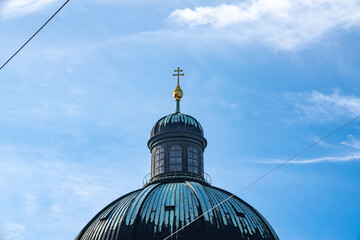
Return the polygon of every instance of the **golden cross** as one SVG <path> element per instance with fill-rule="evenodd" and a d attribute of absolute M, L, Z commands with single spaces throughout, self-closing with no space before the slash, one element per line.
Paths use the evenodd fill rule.
<path fill-rule="evenodd" d="M 177 84 L 179 87 L 179 78 L 180 76 L 184 76 L 183 72 L 182 74 L 179 73 L 184 71 L 182 70 L 178 67 L 177 70 L 175 70 L 173 71 L 178 73 L 174 74 L 173 75 L 173 76 L 177 76 Z"/>

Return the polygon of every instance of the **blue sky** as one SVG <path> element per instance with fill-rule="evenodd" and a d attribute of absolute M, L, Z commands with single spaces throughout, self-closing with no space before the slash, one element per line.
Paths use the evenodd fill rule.
<path fill-rule="evenodd" d="M 309 0 L 300 2 L 292 0 L 251 0 L 247 1 L 199 0 L 166 1 L 124 0 L 90 0 L 86 1 L 71 1 L 33 41 L 0 72 L 0 240 L 56 240 L 73 239 L 86 223 L 109 202 L 126 193 L 142 186 L 142 179 L 150 170 L 150 154 L 146 145 L 152 125 L 161 117 L 174 111 L 175 106 L 172 93 L 177 81 L 172 76 L 173 70 L 178 66 L 184 69 L 185 76 L 181 83 L 184 94 L 181 104 L 181 111 L 195 117 L 202 123 L 208 143 L 205 153 L 205 171 L 211 175 L 214 185 L 235 193 L 247 184 L 360 113 L 360 3 L 355 0 Z M 320 239 L 329 240 L 360 240 L 360 124 L 358 120 L 238 195 L 259 210 L 273 226 L 281 239 L 288 240 Z M 0 62 L 5 62 L 43 23 L 63 2 L 53 0 L 5 0 L 0 2 Z"/>

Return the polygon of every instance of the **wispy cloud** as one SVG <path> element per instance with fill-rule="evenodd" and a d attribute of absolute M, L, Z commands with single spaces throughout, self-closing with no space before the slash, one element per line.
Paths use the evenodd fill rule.
<path fill-rule="evenodd" d="M 24 236 L 24 232 L 25 234 L 26 227 L 20 224 L 11 222 L 8 222 L 4 224 L 3 229 L 4 240 L 20 240 L 25 239 Z"/>
<path fill-rule="evenodd" d="M 335 163 L 355 161 L 360 161 L 360 140 L 353 136 L 354 135 L 349 135 L 347 141 L 345 141 L 339 142 L 342 146 L 347 148 L 342 148 L 343 151 L 335 156 L 328 156 L 320 157 L 305 159 L 295 159 L 288 162 L 286 163 L 289 164 L 311 164 L 327 162 L 331 162 Z M 261 163 L 272 164 L 279 164 L 284 162 L 286 160 L 276 159 L 266 159 L 268 160 L 261 161 Z"/>
<path fill-rule="evenodd" d="M 353 154 L 345 156 L 335 156 L 323 157 L 307 159 L 295 160 L 289 161 L 288 164 L 308 164 L 312 163 L 329 162 L 340 162 L 359 161 L 360 159 L 360 153 L 355 153 L 357 154 Z M 273 164 L 278 163 L 282 163 L 285 161 L 283 160 L 274 160 L 272 161 L 268 161 L 268 163 L 272 163 Z"/>
<path fill-rule="evenodd" d="M 5 240 L 38 239 L 36 236 L 42 231 L 42 226 L 48 224 L 56 227 L 69 228 L 76 232 L 85 224 L 74 220 L 74 212 L 93 215 L 97 212 L 108 202 L 114 199 L 123 193 L 140 186 L 141 182 L 135 180 L 136 176 L 126 176 L 128 165 L 133 162 L 104 160 L 96 163 L 90 159 L 85 162 L 70 158 L 58 148 L 43 148 L 26 145 L 21 146 L 0 144 L 0 193 L 0 205 L 5 206 L 0 217 L 0 238 Z M 110 170 L 108 165 L 114 166 Z M 85 220 L 91 216 L 84 216 Z M 37 217 L 36 223 L 32 220 Z M 102 160 L 107 158 L 103 155 Z"/>
<path fill-rule="evenodd" d="M 1 18 L 6 19 L 20 16 L 39 10 L 53 2 L 55 2 L 55 0 L 7 0 L 2 4 L 0 6 L 1 6 L 0 13 Z"/>
<path fill-rule="evenodd" d="M 305 1 L 287 0 L 276 0 L 272 1 L 264 0 L 250 0 L 230 5 L 228 4 L 223 4 L 216 6 L 204 6 L 193 9 L 179 9 L 172 12 L 169 17 L 175 21 L 192 27 L 203 26 L 207 26 L 209 30 L 217 35 L 231 40 L 240 43 L 252 41 L 263 42 L 280 49 L 295 49 L 311 42 L 318 40 L 331 30 L 336 29 L 345 29 L 354 26 L 360 26 L 360 3 L 356 0 L 309 0 Z"/>
<path fill-rule="evenodd" d="M 360 151 L 360 140 L 353 136 L 354 135 L 349 135 L 348 137 L 348 141 L 345 141 L 341 142 L 342 145 L 356 149 L 359 149 Z"/>
<path fill-rule="evenodd" d="M 348 117 L 353 116 L 360 114 L 360 98 L 355 96 L 342 94 L 339 90 L 335 90 L 332 94 L 327 94 L 321 93 L 317 91 L 298 93 L 284 93 L 286 100 L 290 102 L 296 113 L 301 120 L 321 122 L 325 122 L 334 120 L 344 116 Z"/>
<path fill-rule="evenodd" d="M 352 95 L 343 95 L 340 90 L 336 89 L 330 94 L 321 93 L 317 91 L 297 93 L 286 93 L 284 97 L 288 100 L 298 116 L 297 120 L 316 122 L 325 122 L 332 121 L 341 117 L 351 117 L 360 114 L 360 98 Z M 291 164 L 306 164 L 328 162 L 341 162 L 360 161 L 360 140 L 352 135 L 348 135 L 348 139 L 336 145 L 326 143 L 321 141 L 320 145 L 328 149 L 330 148 L 334 149 L 335 147 L 342 151 L 342 152 L 333 156 L 327 156 L 308 159 L 297 159 L 287 162 Z M 265 163 L 276 164 L 282 163 L 286 160 L 273 159 L 261 162 Z M 317 141 L 320 139 L 316 137 L 313 141 Z"/>
<path fill-rule="evenodd" d="M 95 175 L 81 172 L 79 164 L 65 163 L 58 160 L 46 161 L 41 160 L 28 162 L 23 160 L 8 158 L 7 162 L 0 158 L 0 170 L 1 176 L 5 176 L 4 183 L 0 188 L 3 191 L 8 192 L 8 195 L 21 195 L 19 200 L 26 214 L 31 215 L 36 214 L 40 207 L 39 205 L 45 196 L 53 200 L 47 205 L 42 204 L 41 208 L 46 211 L 51 215 L 60 215 L 59 206 L 61 206 L 61 214 L 70 210 L 73 206 L 69 203 L 69 199 L 76 199 L 86 201 L 100 195 L 104 195 L 107 190 L 100 178 L 101 174 Z M 35 187 L 38 183 L 34 180 L 34 176 L 42 180 L 47 179 L 40 185 Z M 9 179 L 14 179 L 14 175 L 19 175 L 23 178 L 15 180 L 15 183 L 11 183 Z M 52 210 L 58 208 L 58 214 L 54 214 Z M 99 202 L 93 202 L 95 208 Z M 20 187 L 16 185 L 20 185 L 23 189 L 20 192 Z M 31 191 L 27 189 L 32 189 Z"/>

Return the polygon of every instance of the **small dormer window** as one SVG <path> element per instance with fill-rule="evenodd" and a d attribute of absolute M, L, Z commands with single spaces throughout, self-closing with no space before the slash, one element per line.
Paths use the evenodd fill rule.
<path fill-rule="evenodd" d="M 176 145 L 170 148 L 169 170 L 172 171 L 182 171 L 182 150 L 180 146 Z"/>
<path fill-rule="evenodd" d="M 198 173 L 199 169 L 199 157 L 198 150 L 193 147 L 188 147 L 187 150 L 188 166 L 188 170 L 189 172 Z"/>
<path fill-rule="evenodd" d="M 156 147 L 154 159 L 155 175 L 159 174 L 164 172 L 164 151 L 163 147 L 159 146 L 157 147 Z"/>

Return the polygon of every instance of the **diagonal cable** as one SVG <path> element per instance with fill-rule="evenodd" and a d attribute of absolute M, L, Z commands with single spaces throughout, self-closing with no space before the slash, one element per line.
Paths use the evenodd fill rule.
<path fill-rule="evenodd" d="M 360 115 L 358 115 L 346 123 L 334 130 L 324 137 L 315 142 L 309 146 L 305 148 L 285 161 L 281 163 L 272 169 L 248 184 L 235 193 L 205 212 L 194 219 L 187 224 L 180 228 L 175 231 L 165 238 L 162 240 L 166 240 L 177 234 L 179 232 L 193 223 L 216 208 L 228 201 L 232 198 L 238 194 L 256 183 L 281 167 L 287 163 L 300 155 L 313 147 L 343 128 L 360 118 Z"/>
<path fill-rule="evenodd" d="M 17 54 L 33 39 L 48 23 L 61 11 L 61 9 L 71 0 L 66 0 L 66 1 L 51 17 L 35 32 L 20 48 L 4 63 L 0 68 L 1 71 Z"/>

